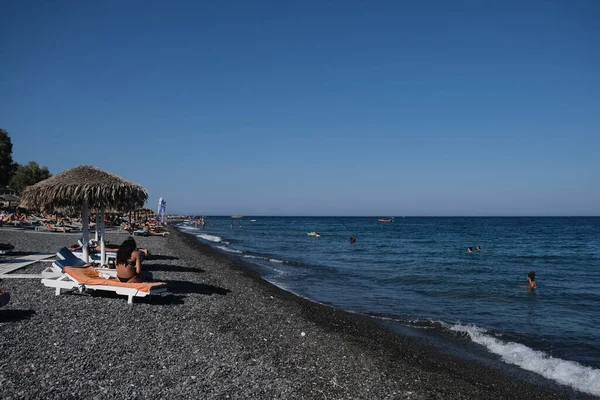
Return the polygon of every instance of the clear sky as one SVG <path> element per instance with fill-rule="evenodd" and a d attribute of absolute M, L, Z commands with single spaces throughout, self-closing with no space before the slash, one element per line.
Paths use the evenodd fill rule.
<path fill-rule="evenodd" d="M 150 194 L 148 205 L 155 209 L 159 196 L 165 196 L 168 212 L 214 215 L 476 215 L 600 215 L 600 2 L 592 0 L 496 1 L 252 1 L 8 1 L 0 3 L 0 127 L 7 129 L 13 142 L 13 159 L 23 165 L 32 160 L 47 166 L 55 174 L 78 165 L 93 165 L 143 185 Z"/>

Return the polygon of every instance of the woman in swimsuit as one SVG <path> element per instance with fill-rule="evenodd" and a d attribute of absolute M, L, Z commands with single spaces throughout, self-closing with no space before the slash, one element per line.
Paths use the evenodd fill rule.
<path fill-rule="evenodd" d="M 137 249 L 135 240 L 133 238 L 129 238 L 122 243 L 117 252 L 116 260 L 117 278 L 122 282 L 127 282 L 138 283 L 142 282 L 141 273 L 142 273 L 140 252 Z"/>

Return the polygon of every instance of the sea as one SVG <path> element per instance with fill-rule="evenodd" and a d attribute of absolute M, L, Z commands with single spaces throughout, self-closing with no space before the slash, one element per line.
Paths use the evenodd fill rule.
<path fill-rule="evenodd" d="M 600 217 L 396 217 L 390 222 L 380 222 L 378 217 L 238 217 L 206 217 L 204 229 L 195 226 L 193 219 L 177 224 L 178 228 L 231 257 L 247 263 L 271 283 L 305 298 L 352 312 L 371 315 L 388 325 L 408 328 L 416 332 L 434 331 L 471 344 L 493 358 L 582 392 L 600 396 Z M 535 271 L 537 288 L 531 292 L 527 287 L 527 273 Z M 309 236 L 309 232 L 318 232 L 321 237 Z"/>

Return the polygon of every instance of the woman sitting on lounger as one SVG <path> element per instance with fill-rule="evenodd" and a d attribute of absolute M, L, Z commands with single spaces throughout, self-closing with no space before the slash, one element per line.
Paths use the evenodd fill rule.
<path fill-rule="evenodd" d="M 129 238 L 123 242 L 119 248 L 117 253 L 116 260 L 117 278 L 122 282 L 139 283 L 143 281 L 141 277 L 142 271 L 140 252 L 137 249 L 136 243 L 133 238 Z"/>

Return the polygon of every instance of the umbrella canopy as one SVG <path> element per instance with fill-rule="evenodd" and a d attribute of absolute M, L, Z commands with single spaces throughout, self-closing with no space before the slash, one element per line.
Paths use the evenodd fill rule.
<path fill-rule="evenodd" d="M 37 208 L 47 210 L 54 210 L 66 208 L 80 207 L 86 200 L 89 207 L 95 209 L 107 208 L 125 211 L 135 209 L 143 206 L 148 197 L 147 191 L 141 186 L 114 174 L 102 170 L 93 166 L 79 166 L 60 173 L 26 188 L 21 195 L 21 207 Z"/>
<path fill-rule="evenodd" d="M 146 216 L 155 215 L 155 211 L 152 209 L 148 207 L 145 207 L 137 211 L 138 214 Z"/>
<path fill-rule="evenodd" d="M 27 208 L 50 210 L 81 208 L 84 239 L 87 243 L 88 235 L 88 212 L 89 208 L 102 210 L 109 209 L 117 209 L 123 211 L 132 210 L 143 206 L 148 196 L 147 191 L 141 186 L 114 174 L 102 170 L 93 166 L 79 166 L 60 173 L 26 188 L 21 195 L 21 206 Z M 84 254 L 87 259 L 87 246 L 84 246 Z M 102 249 L 104 249 L 104 238 L 102 233 Z M 102 251 L 102 260 L 104 263 L 104 251 Z"/>
<path fill-rule="evenodd" d="M 0 200 L 1 202 L 5 202 L 9 205 L 7 206 L 10 207 L 10 204 L 13 203 L 18 203 L 19 201 L 19 197 L 12 194 L 2 194 L 4 195 L 0 195 Z"/>

